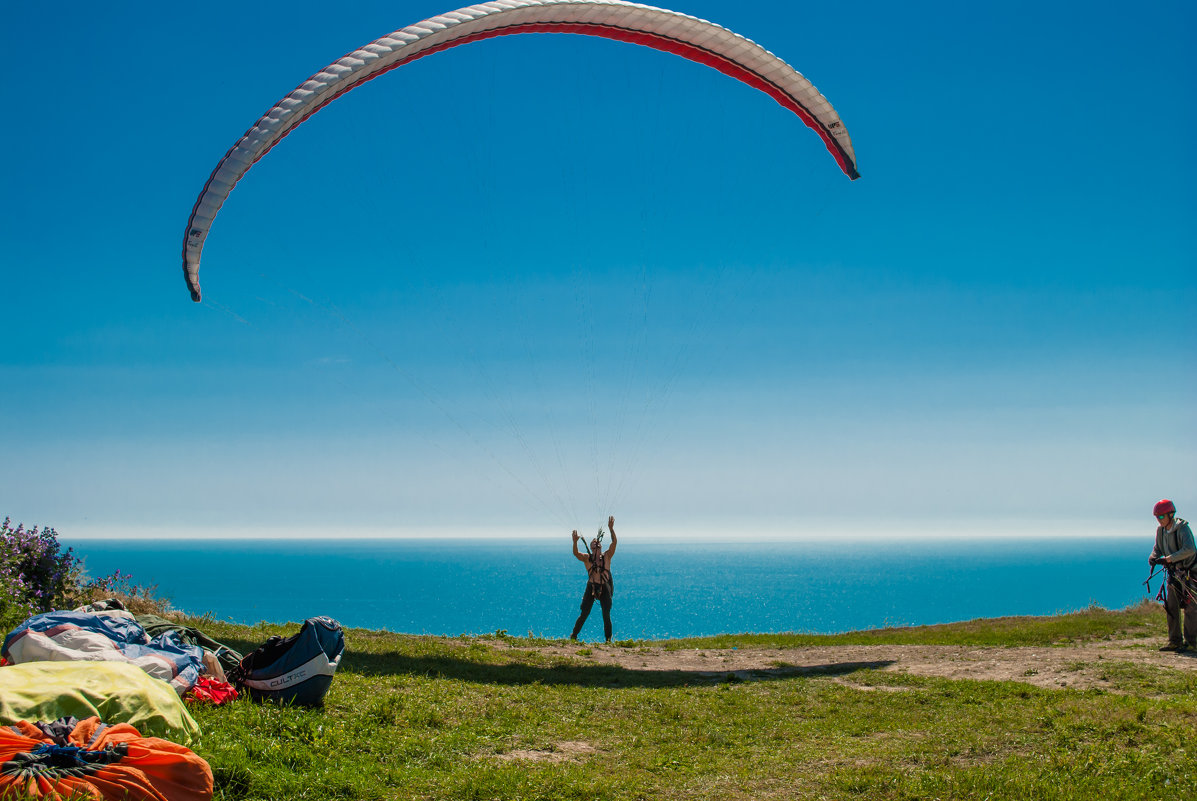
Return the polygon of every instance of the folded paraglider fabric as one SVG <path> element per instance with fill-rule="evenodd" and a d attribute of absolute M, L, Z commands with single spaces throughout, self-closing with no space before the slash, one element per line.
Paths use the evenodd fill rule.
<path fill-rule="evenodd" d="M 224 672 L 238 665 L 244 655 L 213 639 L 198 629 L 151 614 L 135 615 L 136 622 L 141 625 L 149 637 L 156 638 L 170 631 L 176 632 L 183 643 L 199 646 L 204 649 L 207 672 L 224 681 Z"/>
<path fill-rule="evenodd" d="M 176 632 L 166 632 L 151 640 L 144 629 L 128 612 L 116 611 L 95 613 L 71 611 L 54 611 L 33 616 L 7 635 L 0 654 L 12 664 L 42 661 L 96 661 L 125 662 L 136 665 L 150 675 L 168 682 L 180 696 L 193 686 L 204 668 L 202 647 L 184 643 Z"/>
<path fill-rule="evenodd" d="M 33 662 L 0 668 L 0 725 L 13 725 L 22 720 L 50 720 L 70 716 L 82 719 L 95 716 L 110 723 L 129 723 L 144 734 L 161 737 L 188 745 L 199 740 L 200 729 L 180 698 L 167 683 L 148 675 L 134 665 L 114 662 Z"/>
<path fill-rule="evenodd" d="M 80 722 L 71 718 L 36 724 L 22 720 L 10 727 L 0 727 L 0 797 L 17 797 L 39 799 L 127 799 L 131 801 L 207 801 L 213 794 L 213 775 L 207 763 L 187 748 L 159 738 L 143 737 L 136 728 L 127 724 L 105 724 L 95 716 Z"/>

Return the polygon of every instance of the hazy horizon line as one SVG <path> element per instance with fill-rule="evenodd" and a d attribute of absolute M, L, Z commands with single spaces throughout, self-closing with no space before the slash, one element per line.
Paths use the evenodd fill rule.
<path fill-rule="evenodd" d="M 1154 536 L 1154 522 L 1137 523 L 1127 520 L 1100 520 L 1036 521 L 1010 519 L 1002 521 L 908 521 L 887 524 L 870 521 L 830 526 L 826 521 L 775 525 L 751 526 L 730 534 L 727 527 L 699 528 L 629 524 L 625 529 L 616 528 L 627 542 L 659 543 L 700 542 L 708 543 L 835 542 L 848 536 L 854 542 L 1021 540 L 1068 539 L 1149 539 Z M 67 543 L 102 540 L 130 540 L 167 539 L 181 541 L 369 540 L 518 541 L 570 541 L 570 534 L 555 527 L 437 526 L 344 526 L 330 533 L 329 527 L 264 525 L 202 526 L 78 524 L 58 529 L 59 540 Z M 585 539 L 594 536 L 590 530 L 581 533 Z"/>

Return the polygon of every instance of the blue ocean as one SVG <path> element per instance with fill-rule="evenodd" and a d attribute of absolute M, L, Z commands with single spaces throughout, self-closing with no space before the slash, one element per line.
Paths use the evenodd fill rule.
<path fill-rule="evenodd" d="M 747 632 L 831 633 L 889 626 L 930 624 L 1009 615 L 1041 615 L 1078 610 L 1095 604 L 1116 610 L 1143 600 L 1150 542 L 1138 539 L 996 540 L 958 544 L 922 540 L 845 546 L 807 543 L 638 543 L 626 537 L 612 563 L 615 585 L 613 613 L 616 639 L 658 639 Z M 140 585 L 152 585 L 178 609 L 244 623 L 301 621 L 310 616 L 329 615 L 344 625 L 406 633 L 448 635 L 506 632 L 516 636 L 568 637 L 584 590 L 585 571 L 570 553 L 569 542 L 525 541 L 391 540 L 147 542 L 86 540 L 71 543 L 92 578 L 119 570 Z M 586 640 L 602 639 L 602 619 L 597 604 L 580 637 Z"/>

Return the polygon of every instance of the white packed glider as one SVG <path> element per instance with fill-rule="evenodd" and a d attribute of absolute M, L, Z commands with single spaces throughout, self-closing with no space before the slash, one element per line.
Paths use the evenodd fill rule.
<path fill-rule="evenodd" d="M 850 137 L 830 103 L 797 71 L 759 45 L 716 24 L 668 10 L 617 0 L 495 0 L 437 16 L 394 32 L 352 52 L 312 76 L 271 108 L 236 143 L 213 170 L 191 213 L 184 236 L 183 269 L 193 301 L 202 299 L 198 276 L 202 248 L 214 218 L 235 185 L 252 165 L 302 122 L 341 95 L 375 77 L 417 59 L 462 44 L 510 34 L 545 32 L 584 34 L 643 45 L 705 64 L 768 94 L 817 132 L 844 172 L 852 179 L 859 177 Z"/>

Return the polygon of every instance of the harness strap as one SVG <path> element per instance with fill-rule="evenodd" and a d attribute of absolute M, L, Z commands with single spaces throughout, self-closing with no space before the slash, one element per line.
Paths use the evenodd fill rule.
<path fill-rule="evenodd" d="M 1166 578 L 1162 583 L 1159 591 L 1156 596 L 1156 600 L 1162 603 L 1166 602 L 1168 595 L 1167 588 L 1169 584 L 1175 582 L 1174 591 L 1180 592 L 1179 607 L 1183 609 L 1187 607 L 1189 603 L 1197 603 L 1197 590 L 1193 587 L 1194 577 L 1188 567 L 1166 566 Z"/>
<path fill-rule="evenodd" d="M 597 597 L 602 590 L 612 585 L 610 571 L 605 567 L 605 555 L 600 553 L 597 557 L 592 552 L 588 554 L 588 561 L 593 571 L 588 571 L 588 586 L 593 587 L 592 593 Z"/>

